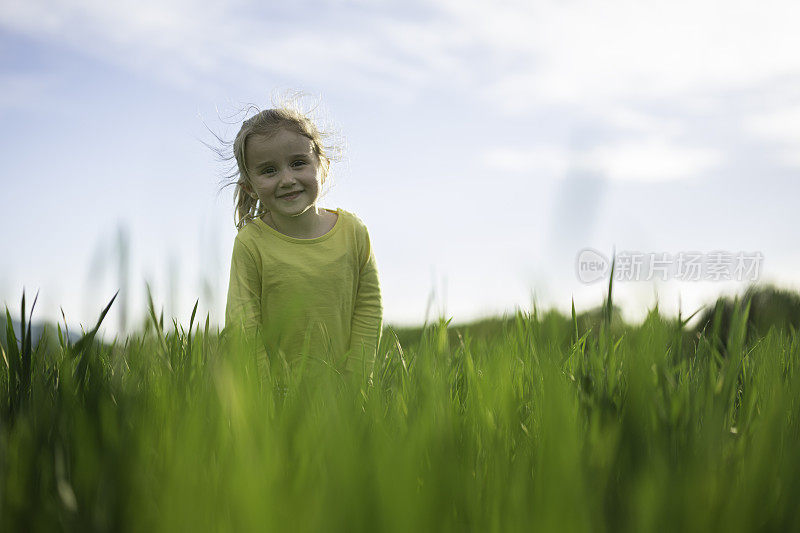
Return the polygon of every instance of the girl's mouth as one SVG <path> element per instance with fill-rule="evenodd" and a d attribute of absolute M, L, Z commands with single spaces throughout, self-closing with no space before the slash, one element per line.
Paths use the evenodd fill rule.
<path fill-rule="evenodd" d="M 302 192 L 303 191 L 298 191 L 298 192 L 290 194 L 291 195 L 280 196 L 279 198 L 283 200 L 290 201 L 296 199 Z"/>

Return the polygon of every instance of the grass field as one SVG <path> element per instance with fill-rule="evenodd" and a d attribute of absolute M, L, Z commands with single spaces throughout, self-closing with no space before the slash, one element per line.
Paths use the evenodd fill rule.
<path fill-rule="evenodd" d="M 774 327 L 755 337 L 748 330 L 749 305 L 736 306 L 721 336 L 720 316 L 699 335 L 687 329 L 685 317 L 670 321 L 652 312 L 642 325 L 629 326 L 614 318 L 611 303 L 594 319 L 537 311 L 470 327 L 451 328 L 444 320 L 419 330 L 385 330 L 371 381 L 365 376 L 346 378 L 332 371 L 313 381 L 275 366 L 267 376 L 257 368 L 247 347 L 209 330 L 208 324 L 168 325 L 152 311 L 148 330 L 110 345 L 98 344 L 92 331 L 76 342 L 40 343 L 34 351 L 27 335 L 18 342 L 10 327 L 0 372 L 0 529 L 4 531 L 441 531 L 800 531 L 800 338 L 792 327 Z M 24 296 L 20 315 L 26 328 Z"/>

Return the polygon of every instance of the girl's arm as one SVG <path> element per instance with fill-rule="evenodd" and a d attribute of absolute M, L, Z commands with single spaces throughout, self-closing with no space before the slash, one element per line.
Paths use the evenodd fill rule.
<path fill-rule="evenodd" d="M 350 350 L 346 368 L 358 374 L 365 368 L 367 375 L 371 374 L 382 329 L 382 302 L 377 265 L 368 232 L 364 226 L 362 237 L 362 259 L 360 263 L 358 289 L 351 323 Z"/>
<path fill-rule="evenodd" d="M 266 351 L 260 337 L 261 325 L 261 287 L 262 281 L 260 264 L 246 245 L 237 237 L 234 242 L 231 264 L 229 284 L 225 317 L 225 330 L 233 330 L 237 333 L 244 333 L 247 342 L 256 343 L 256 354 L 257 362 L 260 368 L 267 364 Z"/>
<path fill-rule="evenodd" d="M 225 328 L 240 326 L 249 334 L 253 334 L 260 322 L 261 314 L 260 304 L 261 298 L 261 278 L 257 262 L 252 253 L 238 237 L 234 242 L 231 262 L 230 275 L 225 318 Z"/>

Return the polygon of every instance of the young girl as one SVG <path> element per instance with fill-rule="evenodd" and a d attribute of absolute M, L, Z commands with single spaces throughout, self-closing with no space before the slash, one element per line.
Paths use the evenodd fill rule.
<path fill-rule="evenodd" d="M 370 374 L 381 332 L 382 304 L 377 267 L 367 228 L 357 216 L 342 209 L 330 210 L 317 206 L 321 186 L 327 182 L 330 163 L 318 129 L 307 116 L 289 107 L 264 110 L 244 121 L 232 145 L 239 173 L 235 193 L 237 234 L 234 241 L 224 328 L 235 328 L 264 346 L 259 356 L 273 366 L 277 357 L 283 357 L 291 367 L 305 361 L 306 372 L 316 374 L 326 371 L 353 372 Z"/>

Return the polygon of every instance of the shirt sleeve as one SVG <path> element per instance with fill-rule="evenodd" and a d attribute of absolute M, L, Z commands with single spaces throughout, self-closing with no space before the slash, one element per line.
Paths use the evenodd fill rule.
<path fill-rule="evenodd" d="M 261 320 L 261 278 L 259 265 L 252 253 L 240 238 L 235 238 L 231 261 L 230 276 L 225 317 L 225 328 L 241 327 L 247 335 L 255 335 Z"/>
<path fill-rule="evenodd" d="M 364 226 L 362 237 L 362 258 L 360 262 L 358 289 L 351 323 L 350 346 L 350 355 L 347 359 L 347 369 L 360 374 L 366 366 L 367 376 L 372 372 L 382 327 L 382 303 L 377 264 L 367 229 Z"/>
<path fill-rule="evenodd" d="M 253 354 L 262 384 L 269 379 L 270 372 L 268 355 L 261 336 L 262 327 L 261 320 L 261 287 L 262 283 L 260 263 L 256 260 L 254 255 L 240 239 L 236 238 L 234 242 L 231 264 L 225 319 L 225 330 L 232 330 L 237 334 L 244 333 L 247 341 L 255 343 L 255 350 Z"/>

